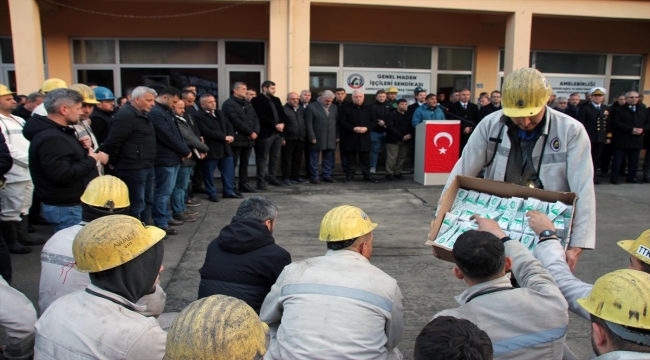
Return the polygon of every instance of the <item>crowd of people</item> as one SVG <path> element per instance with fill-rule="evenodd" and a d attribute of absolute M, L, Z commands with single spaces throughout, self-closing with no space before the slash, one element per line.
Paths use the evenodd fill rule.
<path fill-rule="evenodd" d="M 370 263 L 376 225 L 361 208 L 345 205 L 331 209 L 321 220 L 319 239 L 325 243 L 326 255 L 296 262 L 272 237 L 279 211 L 271 200 L 253 195 L 242 200 L 232 220 L 209 245 L 201 272 L 198 299 L 179 313 L 165 313 L 166 294 L 158 284 L 164 255 L 163 237 L 179 233 L 173 227 L 197 220 L 198 192 L 205 192 L 211 202 L 220 201 L 213 171 L 221 172 L 221 198 L 244 199 L 243 192 L 254 193 L 272 186 L 332 182 L 336 147 L 341 151 L 346 183 L 354 180 L 359 164 L 364 181 L 375 182 L 377 162 L 385 141 L 387 180 L 400 179 L 416 126 L 424 120 L 460 119 L 464 151 L 443 190 L 443 195 L 456 175 L 478 176 L 543 189 L 578 193 L 572 235 L 567 251 L 561 244 L 551 221 L 542 212 L 528 211 L 529 226 L 541 240 L 532 253 L 504 233 L 495 221 L 474 215 L 479 229 L 461 234 L 453 249 L 454 275 L 469 286 L 457 299 L 461 307 L 439 311 L 416 337 L 414 359 L 468 359 L 575 358 L 565 342 L 569 310 L 590 321 L 592 350 L 599 359 L 650 359 L 650 314 L 647 310 L 650 285 L 650 231 L 618 244 L 631 255 L 629 268 L 604 275 L 592 287 L 571 275 L 582 249 L 595 247 L 594 143 L 604 139 L 628 148 L 614 148 L 613 174 L 627 156 L 630 174 L 638 143 L 650 128 L 647 112 L 635 92 L 626 93 L 626 104 L 610 111 L 603 108 L 604 88 L 591 89 L 590 100 L 571 113 L 550 108 L 551 90 L 541 72 L 524 67 L 505 77 L 502 91 L 481 97 L 481 108 L 472 103 L 469 89 L 454 92 L 449 100 L 417 88 L 415 104 L 397 98 L 397 88 L 378 91 L 373 104 L 366 106 L 363 91 L 354 91 L 347 103 L 345 89 L 326 90 L 313 102 L 309 91 L 290 92 L 284 105 L 275 94 L 275 83 L 265 80 L 258 94 L 241 82 L 233 84 L 231 96 L 219 110 L 214 94 L 197 95 L 194 87 L 154 89 L 143 86 L 132 89 L 117 112 L 111 89 L 49 79 L 19 106 L 12 92 L 0 85 L 0 172 L 5 175 L 0 196 L 0 324 L 7 329 L 9 343 L 2 351 L 6 358 L 64 359 L 73 358 L 140 359 L 222 358 L 227 359 L 285 359 L 311 358 L 402 359 L 399 345 L 404 325 L 402 294 L 396 280 Z M 10 286 L 12 275 L 10 253 L 23 254 L 42 244 L 39 295 L 40 319 L 29 299 Z M 47 242 L 29 237 L 29 210 L 54 227 L 55 233 Z M 249 185 L 247 169 L 253 148 L 256 156 L 256 187 Z M 557 155 L 550 161 L 542 155 L 547 146 Z M 301 179 L 303 155 L 309 180 Z M 596 131 L 592 137 L 591 121 L 595 119 Z"/>

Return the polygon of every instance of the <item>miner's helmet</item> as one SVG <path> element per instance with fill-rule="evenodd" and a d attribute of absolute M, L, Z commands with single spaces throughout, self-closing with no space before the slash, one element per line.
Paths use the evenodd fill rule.
<path fill-rule="evenodd" d="M 630 254 L 646 264 L 650 264 L 650 229 L 645 231 L 635 240 L 624 240 L 618 241 L 618 245 Z"/>
<path fill-rule="evenodd" d="M 537 115 L 546 105 L 552 93 L 552 89 L 543 74 L 537 70 L 532 68 L 520 68 L 507 75 L 503 82 L 502 91 L 502 104 L 504 116 L 512 117 L 529 117 Z"/>
<path fill-rule="evenodd" d="M 321 223 L 319 237 L 320 241 L 333 242 L 351 240 L 367 234 L 373 231 L 379 224 L 373 223 L 363 210 L 357 207 L 348 205 L 344 205 L 335 208 L 326 213 Z"/>
<path fill-rule="evenodd" d="M 64 81 L 60 79 L 56 78 L 51 78 L 44 81 L 40 89 L 41 93 L 45 94 L 53 90 L 61 88 L 67 88 L 67 83 Z"/>

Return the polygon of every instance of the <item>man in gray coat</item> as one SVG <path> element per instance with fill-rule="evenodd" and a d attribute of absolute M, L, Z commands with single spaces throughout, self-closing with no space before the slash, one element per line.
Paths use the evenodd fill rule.
<path fill-rule="evenodd" d="M 337 107 L 332 105 L 334 95 L 330 90 L 325 90 L 315 103 L 312 104 L 305 109 L 305 122 L 307 133 L 307 139 L 310 144 L 310 154 L 308 164 L 311 176 L 310 182 L 316 184 L 320 183 L 318 175 L 318 163 L 319 157 L 322 152 L 322 175 L 323 181 L 333 183 L 332 173 L 335 163 L 335 154 L 336 146 L 339 141 L 339 137 L 337 125 Z"/>
<path fill-rule="evenodd" d="M 172 211 L 172 215 L 174 219 L 186 222 L 192 222 L 196 221 L 196 217 L 199 213 L 196 211 L 187 209 L 185 200 L 189 184 L 192 171 L 198 160 L 203 159 L 208 151 L 208 146 L 197 137 L 184 117 L 185 111 L 185 103 L 179 100 L 172 108 L 175 116 L 175 120 L 181 135 L 186 144 L 192 151 L 192 155 L 182 161 L 170 199 Z"/>

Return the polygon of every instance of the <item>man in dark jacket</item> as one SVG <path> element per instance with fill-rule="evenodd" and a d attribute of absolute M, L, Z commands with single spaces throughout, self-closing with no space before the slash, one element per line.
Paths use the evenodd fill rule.
<path fill-rule="evenodd" d="M 90 117 L 91 122 L 90 126 L 97 140 L 100 145 L 104 142 L 109 133 L 113 118 L 112 116 L 115 110 L 115 98 L 111 90 L 105 87 L 100 86 L 93 89 L 97 100 L 100 104 L 96 104 L 94 109 Z"/>
<path fill-rule="evenodd" d="M 581 122 L 587 131 L 591 144 L 591 154 L 594 170 L 594 184 L 600 184 L 595 175 L 600 163 L 600 155 L 605 145 L 611 141 L 607 136 L 609 129 L 609 118 L 610 110 L 608 106 L 603 104 L 604 96 L 607 92 L 603 87 L 595 87 L 590 90 L 590 103 L 580 106 L 577 120 Z"/>
<path fill-rule="evenodd" d="M 318 170 L 319 166 L 319 158 L 323 159 L 321 164 L 323 181 L 333 183 L 332 173 L 335 165 L 335 153 L 337 144 L 340 140 L 337 122 L 339 111 L 344 111 L 342 106 L 337 107 L 333 105 L 334 94 L 329 90 L 325 90 L 316 102 L 307 107 L 304 114 L 309 155 L 307 162 L 308 172 L 310 175 L 310 182 L 314 184 L 320 183 Z M 345 155 L 340 158 L 345 159 Z"/>
<path fill-rule="evenodd" d="M 225 198 L 242 198 L 243 195 L 234 193 L 234 169 L 232 153 L 230 145 L 234 140 L 234 130 L 230 122 L 226 120 L 225 115 L 220 110 L 216 109 L 216 100 L 214 96 L 210 94 L 203 94 L 200 98 L 201 114 L 196 117 L 202 135 L 209 148 L 208 154 L 203 161 L 204 182 L 209 201 L 218 202 L 217 190 L 214 184 L 214 172 L 217 167 L 221 175 L 222 184 L 223 190 L 221 195 Z"/>
<path fill-rule="evenodd" d="M 579 93 L 573 93 L 569 95 L 568 104 L 565 113 L 575 119 L 579 118 L 578 117 L 580 105 L 581 102 Z"/>
<path fill-rule="evenodd" d="M 174 187 L 172 191 L 171 200 L 172 217 L 177 220 L 188 222 L 194 222 L 199 212 L 186 208 L 186 196 L 192 171 L 196 164 L 196 160 L 205 157 L 209 149 L 207 145 L 202 142 L 200 138 L 195 135 L 188 121 L 185 117 L 185 103 L 179 100 L 173 107 L 176 124 L 183 139 L 192 152 L 191 156 L 183 160 L 178 172 Z"/>
<path fill-rule="evenodd" d="M 621 164 L 626 157 L 628 162 L 627 182 L 637 183 L 636 175 L 638 166 L 640 151 L 643 147 L 643 134 L 650 131 L 650 121 L 647 110 L 644 106 L 638 104 L 638 93 L 634 91 L 630 91 L 626 93 L 626 99 L 627 105 L 617 107 L 613 112 L 611 116 L 612 142 L 614 153 L 610 178 L 612 184 L 618 184 L 618 179 Z"/>
<path fill-rule="evenodd" d="M 376 119 L 378 120 L 378 124 L 371 132 L 371 141 L 370 164 L 370 173 L 372 174 L 376 173 L 376 170 L 379 154 L 382 150 L 383 145 L 386 134 L 386 126 L 385 122 L 391 108 L 390 104 L 386 101 L 387 96 L 385 90 L 377 90 L 375 98 L 375 102 L 371 105 Z"/>
<path fill-rule="evenodd" d="M 364 99 L 364 93 L 356 89 L 352 95 L 352 100 L 353 104 L 346 107 L 340 117 L 340 127 L 341 149 L 346 155 L 348 159 L 348 172 L 346 178 L 346 182 L 352 181 L 358 162 L 361 166 L 364 180 L 371 182 L 379 182 L 370 175 L 370 161 L 371 139 L 370 133 L 377 125 L 377 120 L 371 108 L 367 106 L 363 105 Z"/>
<path fill-rule="evenodd" d="M 29 149 L 29 168 L 35 188 L 35 192 L 43 201 L 43 214 L 48 222 L 52 224 L 55 232 L 77 224 L 81 221 L 81 203 L 80 198 L 89 182 L 99 175 L 96 165 L 101 155 L 92 151 L 89 140 L 83 143 L 76 136 L 75 131 L 70 125 L 78 124 L 80 115 L 83 98 L 78 92 L 68 89 L 58 89 L 48 92 L 44 100 L 45 110 L 49 113 L 47 117 L 36 115 L 27 122 L 23 131 L 25 138 L 31 142 Z"/>
<path fill-rule="evenodd" d="M 488 115 L 492 113 L 502 109 L 501 102 L 501 91 L 496 90 L 491 93 L 490 100 L 490 104 L 483 106 L 479 109 L 479 115 L 478 117 L 479 121 Z"/>
<path fill-rule="evenodd" d="M 279 186 L 284 185 L 276 179 L 277 167 L 282 145 L 282 136 L 286 120 L 286 115 L 282 109 L 282 105 L 280 99 L 274 96 L 275 92 L 275 83 L 267 80 L 262 85 L 262 92 L 251 101 L 260 122 L 260 132 L 255 145 L 257 172 L 257 189 L 266 190 L 266 182 L 272 185 Z"/>
<path fill-rule="evenodd" d="M 411 115 L 407 111 L 408 103 L 404 98 L 397 101 L 397 110 L 390 112 L 386 121 L 387 128 L 386 139 L 387 158 L 386 163 L 386 169 L 387 173 L 386 178 L 390 180 L 396 179 L 403 180 L 402 167 L 408 153 L 410 145 L 414 132 L 411 122 Z"/>
<path fill-rule="evenodd" d="M 345 88 L 336 88 L 334 93 L 335 97 L 332 103 L 337 109 L 337 127 L 344 107 L 350 105 L 350 101 L 346 101 L 347 94 Z M 339 144 L 340 157 L 341 161 L 341 165 L 344 173 L 347 174 L 348 172 L 348 165 L 347 158 L 348 157 L 344 156 Z M 308 172 L 311 167 L 307 166 Z M 315 177 L 318 178 L 318 174 L 315 174 Z M 308 146 L 312 146 L 309 143 Z M 314 178 L 311 175 L 310 178 Z"/>
<path fill-rule="evenodd" d="M 290 92 L 287 97 L 287 103 L 283 106 L 283 110 L 287 118 L 284 129 L 284 139 L 281 154 L 281 166 L 284 186 L 289 186 L 293 183 L 306 183 L 309 182 L 300 178 L 300 169 L 306 136 L 306 131 L 304 115 L 304 109 L 300 103 L 300 96 L 294 92 Z"/>
<path fill-rule="evenodd" d="M 199 299 L 217 294 L 227 295 L 243 300 L 258 313 L 265 298 L 281 273 L 285 266 L 291 263 L 291 256 L 286 250 L 276 244 L 272 235 L 278 213 L 277 207 L 270 200 L 256 196 L 245 199 L 240 205 L 231 223 L 222 229 L 218 237 L 209 244 L 203 266 L 200 270 L 201 278 L 198 295 Z"/>
<path fill-rule="evenodd" d="M 427 94 L 426 90 L 421 87 L 416 87 L 414 90 L 415 99 L 414 103 L 408 106 L 408 112 L 412 115 L 414 114 L 417 109 L 421 106 L 425 104 L 425 99 L 427 95 Z"/>
<path fill-rule="evenodd" d="M 192 89 L 186 89 L 182 91 L 182 100 L 185 106 L 185 113 L 183 116 L 189 126 L 196 136 L 202 139 L 202 138 L 198 124 L 195 119 L 199 114 L 199 113 L 195 106 L 196 104 L 196 94 Z M 188 195 L 187 206 L 198 206 L 202 204 L 194 198 L 194 193 L 206 193 L 203 184 L 203 172 L 202 170 L 203 166 L 202 159 L 195 158 L 196 163 L 192 170 L 191 179 L 191 183 L 188 189 Z"/>
<path fill-rule="evenodd" d="M 181 99 L 181 93 L 176 87 L 169 87 L 162 90 L 155 99 L 155 105 L 149 113 L 149 118 L 155 130 L 156 144 L 156 159 L 154 165 L 155 181 L 153 215 L 154 225 L 166 231 L 169 236 L 178 234 L 177 230 L 170 227 L 184 224 L 181 220 L 173 219 L 168 209 L 170 199 L 182 160 L 192 156 L 191 151 L 184 141 L 176 124 L 171 107 Z"/>
<path fill-rule="evenodd" d="M 33 92 L 27 96 L 25 103 L 20 105 L 14 110 L 12 112 L 13 115 L 18 116 L 24 119 L 24 120 L 28 120 L 31 116 L 34 109 L 42 103 L 44 98 L 44 94 L 39 92 Z"/>
<path fill-rule="evenodd" d="M 154 128 L 147 115 L 154 105 L 156 93 L 153 89 L 142 86 L 134 89 L 132 93 L 131 101 L 125 105 L 115 114 L 112 126 L 106 139 L 99 149 L 109 155 L 109 163 L 114 169 L 115 175 L 127 184 L 129 190 L 130 208 L 129 214 L 143 222 L 150 224 L 151 210 L 153 205 L 154 181 L 154 164 L 156 157 L 156 137 Z"/>
<path fill-rule="evenodd" d="M 479 120 L 479 109 L 477 105 L 470 102 L 471 94 L 469 89 L 464 89 L 459 92 L 460 99 L 450 107 L 449 112 L 463 119 L 470 121 L 468 122 L 461 122 L 461 135 L 460 152 L 462 153 L 463 149 L 467 142 L 475 126 L 471 123 L 477 124 Z"/>
<path fill-rule="evenodd" d="M 248 170 L 250 155 L 260 132 L 260 124 L 256 113 L 252 106 L 245 98 L 248 91 L 245 83 L 241 82 L 237 82 L 233 85 L 231 97 L 224 102 L 222 106 L 223 112 L 235 131 L 234 140 L 231 146 L 233 154 L 233 163 L 235 167 L 239 162 L 239 181 L 238 188 L 240 192 L 245 192 L 252 193 L 256 192 L 248 183 Z"/>

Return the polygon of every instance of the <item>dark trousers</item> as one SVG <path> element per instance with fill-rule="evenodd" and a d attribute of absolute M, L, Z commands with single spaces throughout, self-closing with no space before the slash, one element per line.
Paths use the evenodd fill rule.
<path fill-rule="evenodd" d="M 257 176 L 258 182 L 263 182 L 267 179 L 275 179 L 277 175 L 278 162 L 282 145 L 282 139 L 279 134 L 276 133 L 269 137 L 263 139 L 257 138 L 255 146 L 256 160 Z"/>
<path fill-rule="evenodd" d="M 129 193 L 130 204 L 129 215 L 133 216 L 146 224 L 151 225 L 151 216 L 154 199 L 154 177 L 155 173 L 153 168 L 148 169 L 128 170 L 115 170 L 116 176 L 126 183 Z"/>
<path fill-rule="evenodd" d="M 292 179 L 297 180 L 300 176 L 300 168 L 302 161 L 302 156 L 304 149 L 303 141 L 297 140 L 286 140 L 286 144 L 281 149 L 281 167 L 283 179 Z"/>
<path fill-rule="evenodd" d="M 310 158 L 310 145 L 311 145 L 309 141 L 305 141 L 303 147 L 304 147 L 303 151 L 304 153 L 305 173 L 307 178 L 313 178 L 312 173 L 311 175 Z"/>
<path fill-rule="evenodd" d="M 0 275 L 7 283 L 11 283 L 12 277 L 12 269 L 10 251 L 9 253 L 8 247 L 3 237 L 0 235 Z"/>
<path fill-rule="evenodd" d="M 203 182 L 203 160 L 197 159 L 193 171 L 191 178 L 190 191 L 190 197 L 193 197 L 193 193 L 192 189 L 199 189 L 204 187 Z"/>
<path fill-rule="evenodd" d="M 600 155 L 600 164 L 599 164 L 601 172 L 601 175 L 605 175 L 609 172 L 612 159 L 613 155 L 613 148 L 611 143 L 603 146 L 603 149 Z M 596 170 L 595 168 L 594 171 Z"/>
<path fill-rule="evenodd" d="M 204 159 L 204 181 L 207 194 L 212 197 L 217 197 L 217 190 L 214 184 L 214 171 L 218 168 L 221 174 L 222 186 L 223 187 L 222 192 L 223 195 L 234 195 L 234 173 L 233 158 L 230 156 L 219 159 Z"/>
<path fill-rule="evenodd" d="M 242 185 L 249 183 L 248 174 L 248 169 L 249 165 L 250 157 L 253 147 L 247 146 L 237 146 L 235 147 L 231 147 L 233 154 L 233 165 L 235 168 L 239 162 L 239 168 L 238 172 L 240 191 Z"/>
<path fill-rule="evenodd" d="M 349 170 L 347 154 L 342 151 L 341 150 L 339 145 L 339 151 L 341 160 L 341 164 L 343 172 L 346 174 L 348 174 Z"/>
<path fill-rule="evenodd" d="M 636 178 L 640 153 L 640 149 L 615 149 L 614 151 L 613 160 L 611 168 L 611 179 L 613 180 L 619 178 L 619 172 L 621 163 L 627 158 L 628 164 L 627 180 L 637 179 Z"/>
<path fill-rule="evenodd" d="M 604 143 L 600 143 L 592 142 L 591 145 L 591 154 L 594 171 L 594 176 L 596 176 L 598 167 L 600 166 L 600 157 L 603 150 L 605 144 Z"/>
<path fill-rule="evenodd" d="M 346 153 L 346 155 L 348 162 L 348 176 L 354 175 L 356 169 L 358 164 L 360 164 L 362 172 L 364 178 L 370 176 L 370 151 L 351 151 Z"/>
<path fill-rule="evenodd" d="M 311 177 L 313 179 L 318 179 L 319 158 L 322 152 L 322 174 L 323 178 L 331 178 L 333 171 L 335 163 L 335 150 L 333 149 L 321 150 L 323 151 L 315 150 L 310 152 L 309 160 L 310 174 L 316 174 Z"/>

